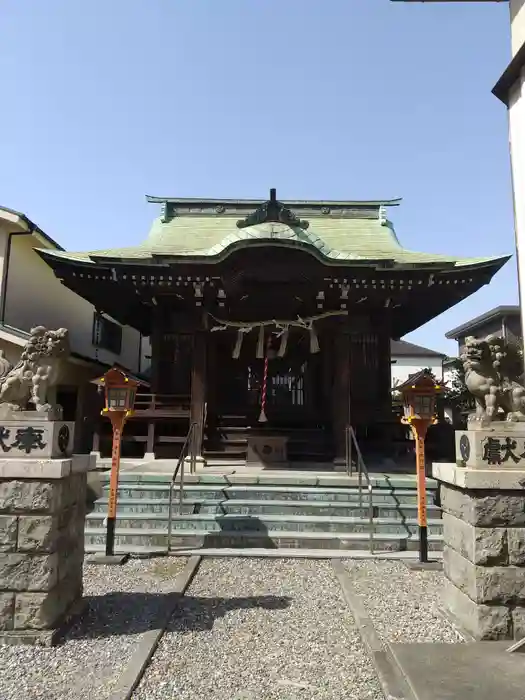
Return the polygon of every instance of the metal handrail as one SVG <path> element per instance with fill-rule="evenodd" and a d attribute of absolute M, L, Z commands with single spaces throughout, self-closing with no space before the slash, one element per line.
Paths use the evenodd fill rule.
<path fill-rule="evenodd" d="M 184 469 L 186 458 L 190 452 L 190 473 L 194 473 L 196 464 L 196 447 L 194 437 L 195 431 L 198 424 L 196 421 L 191 423 L 180 453 L 170 484 L 169 493 L 168 528 L 168 534 L 167 551 L 169 555 L 171 547 L 172 523 L 173 496 L 174 488 L 178 473 L 180 471 L 179 494 L 179 514 L 182 514 L 184 491 Z"/>
<path fill-rule="evenodd" d="M 368 500 L 369 536 L 369 550 L 372 555 L 374 552 L 374 516 L 373 493 L 373 487 L 371 479 L 356 438 L 355 432 L 352 426 L 348 425 L 346 429 L 346 471 L 348 476 L 352 476 L 352 445 L 355 449 L 357 460 L 358 484 L 359 504 L 359 508 L 363 509 L 363 474 L 367 482 Z"/>

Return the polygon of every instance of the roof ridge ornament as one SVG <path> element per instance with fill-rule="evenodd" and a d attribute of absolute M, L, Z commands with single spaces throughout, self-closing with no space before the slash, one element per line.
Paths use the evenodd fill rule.
<path fill-rule="evenodd" d="M 259 224 L 272 222 L 285 224 L 290 227 L 298 227 L 305 230 L 309 227 L 309 222 L 305 220 L 300 220 L 291 210 L 287 208 L 280 202 L 276 199 L 276 188 L 270 189 L 270 199 L 261 205 L 244 219 L 238 220 L 236 225 L 240 229 Z"/>

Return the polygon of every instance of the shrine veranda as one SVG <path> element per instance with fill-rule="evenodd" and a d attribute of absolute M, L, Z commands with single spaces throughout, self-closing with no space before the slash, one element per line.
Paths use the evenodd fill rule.
<path fill-rule="evenodd" d="M 180 199 L 149 197 L 149 201 L 162 208 L 146 240 L 138 246 L 90 252 L 38 251 L 64 284 L 121 324 L 132 326 L 151 339 L 150 385 L 137 398 L 135 415 L 126 428 L 125 455 L 176 458 L 192 421 L 196 422 L 198 451 L 207 459 L 246 459 L 250 446 L 258 452 L 257 436 L 273 437 L 277 461 L 341 463 L 345 460 L 345 429 L 352 424 L 363 449 L 389 454 L 394 427 L 390 380 L 390 342 L 421 326 L 488 283 L 509 257 L 459 259 L 452 256 L 413 252 L 403 248 L 386 213 L 401 201 L 278 201 L 273 189 L 268 200 Z M 101 422 L 95 436 L 94 449 L 108 455 L 110 439 L 108 422 Z"/>

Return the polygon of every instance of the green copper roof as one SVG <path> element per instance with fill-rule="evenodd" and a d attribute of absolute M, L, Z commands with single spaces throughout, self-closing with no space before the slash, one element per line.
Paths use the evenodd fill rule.
<path fill-rule="evenodd" d="M 163 204 L 163 215 L 155 220 L 147 238 L 142 244 L 132 247 L 77 253 L 46 251 L 46 257 L 61 258 L 73 261 L 100 262 L 105 258 L 136 262 L 152 260 L 157 257 L 211 262 L 228 256 L 232 251 L 245 246 L 269 243 L 306 249 L 327 264 L 350 264 L 354 261 L 358 262 L 390 260 L 399 265 L 453 264 L 458 266 L 495 261 L 499 258 L 471 258 L 459 259 L 453 256 L 408 251 L 400 245 L 392 225 L 385 217 L 385 206 L 396 206 L 400 200 L 360 202 L 278 202 L 274 199 L 266 203 L 256 200 L 177 200 L 149 198 Z M 265 208 L 272 205 L 276 208 L 270 216 Z"/>

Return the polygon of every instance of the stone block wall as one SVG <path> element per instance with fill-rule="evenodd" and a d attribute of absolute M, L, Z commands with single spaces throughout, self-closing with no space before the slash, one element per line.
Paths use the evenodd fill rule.
<path fill-rule="evenodd" d="M 519 639 L 525 637 L 525 489 L 501 490 L 494 488 L 473 489 L 450 483 L 441 483 L 441 499 L 443 511 L 445 588 L 443 594 L 444 604 L 466 630 L 479 640 L 505 639 Z"/>
<path fill-rule="evenodd" d="M 52 643 L 52 633 L 68 616 L 75 605 L 82 597 L 82 577 L 84 550 L 84 529 L 86 501 L 86 469 L 77 474 L 71 470 L 59 478 L 2 478 L 0 469 L 0 641 Z"/>

